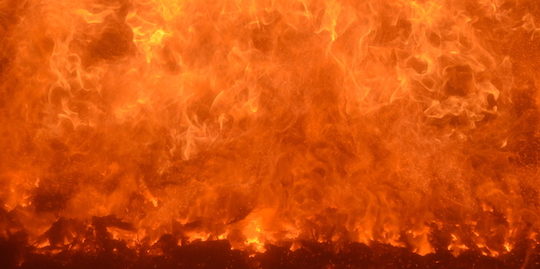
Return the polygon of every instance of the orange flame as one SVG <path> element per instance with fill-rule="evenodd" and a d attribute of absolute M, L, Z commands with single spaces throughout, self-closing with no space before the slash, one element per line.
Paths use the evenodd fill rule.
<path fill-rule="evenodd" d="M 443 0 L 354 1 L 286 0 L 229 1 L 121 0 L 8 0 L 0 2 L 0 200 L 3 208 L 14 220 L 0 224 L 0 236 L 20 228 L 28 232 L 36 246 L 70 245 L 94 217 L 115 216 L 114 226 L 107 228 L 114 238 L 135 244 L 144 241 L 155 242 L 162 234 L 177 233 L 188 240 L 228 239 L 234 247 L 264 251 L 264 244 L 300 240 L 327 242 L 377 242 L 406 247 L 422 255 L 446 248 L 456 254 L 471 248 L 493 256 L 510 251 L 520 237 L 538 241 L 540 185 L 538 174 L 540 150 L 538 92 L 540 4 L 532 0 Z M 62 219 L 65 238 L 42 239 Z"/>

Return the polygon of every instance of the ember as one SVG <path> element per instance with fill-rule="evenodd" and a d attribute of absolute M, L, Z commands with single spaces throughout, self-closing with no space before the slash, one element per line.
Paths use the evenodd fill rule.
<path fill-rule="evenodd" d="M 0 266 L 7 268 L 169 268 L 534 268 L 539 267 L 540 213 L 540 95 L 540 26 L 540 2 L 535 0 L 229 0 L 0 0 Z"/>

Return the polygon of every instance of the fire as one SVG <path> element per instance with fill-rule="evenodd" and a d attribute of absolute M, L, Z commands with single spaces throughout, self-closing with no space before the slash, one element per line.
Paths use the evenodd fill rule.
<path fill-rule="evenodd" d="M 403 247 L 422 255 L 445 250 L 456 255 L 471 248 L 491 257 L 510 252 L 521 239 L 538 243 L 540 184 L 538 174 L 540 150 L 538 103 L 540 5 L 535 0 L 399 0 L 395 1 L 303 0 L 212 1 L 172 0 L 7 0 L 0 2 L 0 206 L 0 237 L 24 230 L 37 248 L 60 247 L 84 248 L 90 234 L 101 233 L 132 246 L 156 243 L 168 233 L 178 237 L 178 246 L 201 240 L 229 240 L 232 247 L 263 252 L 267 244 L 286 244 L 295 250 L 303 240 L 339 244 L 347 242 L 380 243 Z"/>

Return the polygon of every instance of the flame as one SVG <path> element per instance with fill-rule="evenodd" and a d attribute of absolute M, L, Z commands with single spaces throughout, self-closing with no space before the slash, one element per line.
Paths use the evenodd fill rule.
<path fill-rule="evenodd" d="M 540 151 L 538 78 L 540 6 L 534 0 L 430 0 L 364 1 L 276 0 L 236 1 L 114 0 L 8 0 L 0 2 L 0 205 L 13 221 L 0 221 L 0 237 L 19 229 L 27 232 L 37 248 L 77 244 L 76 237 L 84 237 L 90 223 L 105 223 L 103 232 L 132 246 L 146 242 L 156 243 L 165 234 L 179 235 L 184 241 L 228 239 L 233 247 L 265 251 L 265 245 L 291 242 L 291 249 L 297 249 L 300 241 L 381 243 L 404 247 L 423 255 L 445 249 L 456 255 L 471 248 L 493 257 L 511 251 L 522 237 L 538 242 L 540 193 L 538 172 Z M 49 236 L 51 229 L 63 235 L 56 239 Z"/>

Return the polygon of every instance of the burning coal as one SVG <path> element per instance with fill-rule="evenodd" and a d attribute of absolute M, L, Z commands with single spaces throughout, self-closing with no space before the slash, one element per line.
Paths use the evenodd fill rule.
<path fill-rule="evenodd" d="M 399 0 L 395 1 L 309 0 L 206 1 L 178 0 L 0 0 L 0 238 L 24 232 L 30 245 L 43 253 L 65 248 L 83 249 L 99 232 L 130 247 L 156 244 L 168 234 L 178 238 L 177 247 L 197 241 L 227 240 L 231 248 L 264 253 L 269 245 L 297 249 L 306 241 L 328 244 L 382 244 L 403 248 L 420 255 L 446 251 L 455 255 L 471 250 L 492 258 L 512 252 L 520 242 L 538 245 L 540 226 L 540 132 L 539 123 L 540 17 L 540 2 L 533 0 Z"/>

